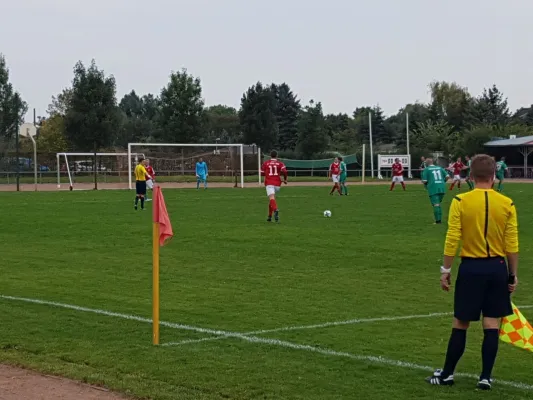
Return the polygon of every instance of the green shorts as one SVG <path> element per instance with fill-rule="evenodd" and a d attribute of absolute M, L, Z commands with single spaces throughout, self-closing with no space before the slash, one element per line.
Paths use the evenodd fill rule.
<path fill-rule="evenodd" d="M 429 196 L 431 204 L 434 206 L 437 204 L 441 204 L 443 200 L 444 196 L 444 193 L 438 193 L 440 194 L 436 194 Z"/>
<path fill-rule="evenodd" d="M 340 173 L 339 182 L 343 183 L 346 182 L 347 176 L 347 174 L 341 174 Z"/>
<path fill-rule="evenodd" d="M 504 180 L 504 174 L 496 174 L 496 179 L 501 181 Z"/>

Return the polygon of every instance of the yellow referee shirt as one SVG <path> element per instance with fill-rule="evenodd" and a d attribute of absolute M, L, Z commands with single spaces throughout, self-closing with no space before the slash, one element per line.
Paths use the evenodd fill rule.
<path fill-rule="evenodd" d="M 450 207 L 444 255 L 449 256 L 455 256 L 460 241 L 462 241 L 461 257 L 478 258 L 483 258 L 500 256 L 505 257 L 507 253 L 518 253 L 518 229 L 516 209 L 511 199 L 493 190 L 475 189 L 469 192 L 455 196 Z"/>
<path fill-rule="evenodd" d="M 135 168 L 135 170 L 134 172 L 136 181 L 146 181 L 146 177 L 147 173 L 146 169 L 142 164 L 138 164 Z"/>

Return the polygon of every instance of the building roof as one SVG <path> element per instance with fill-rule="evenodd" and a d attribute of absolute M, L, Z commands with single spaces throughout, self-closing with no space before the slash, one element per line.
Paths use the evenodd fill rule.
<path fill-rule="evenodd" d="M 483 144 L 488 147 L 512 147 L 529 146 L 533 147 L 533 136 L 523 136 L 525 137 L 520 137 L 509 139 L 503 139 L 493 140 Z"/>

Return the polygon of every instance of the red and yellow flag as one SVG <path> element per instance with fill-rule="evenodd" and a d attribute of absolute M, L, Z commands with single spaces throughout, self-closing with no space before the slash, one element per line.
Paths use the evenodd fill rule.
<path fill-rule="evenodd" d="M 159 255 L 160 246 L 164 246 L 169 239 L 173 237 L 173 231 L 163 195 L 160 187 L 158 185 L 154 187 L 153 198 L 153 236 L 152 240 L 153 264 L 152 278 L 153 304 L 152 320 L 153 328 L 153 345 L 159 345 L 160 306 L 160 301 L 159 294 L 160 290 L 159 279 L 160 266 L 159 262 L 160 254 Z"/>
<path fill-rule="evenodd" d="M 526 319 L 515 305 L 513 303 L 513 314 L 503 319 L 500 329 L 500 339 L 504 342 L 509 343 L 517 347 L 533 352 L 533 327 Z"/>

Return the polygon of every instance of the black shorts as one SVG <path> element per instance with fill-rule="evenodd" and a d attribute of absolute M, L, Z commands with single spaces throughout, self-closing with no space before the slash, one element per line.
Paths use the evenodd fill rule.
<path fill-rule="evenodd" d="M 136 194 L 139 195 L 146 195 L 147 189 L 146 181 L 136 181 Z"/>
<path fill-rule="evenodd" d="M 494 257 L 490 258 L 476 259 L 463 258 L 459 268 L 455 289 L 454 314 L 455 318 L 461 321 L 479 321 L 481 314 L 485 317 L 492 318 L 501 318 L 513 314 L 510 293 L 508 289 L 508 281 L 509 273 L 505 259 L 501 257 Z"/>

